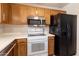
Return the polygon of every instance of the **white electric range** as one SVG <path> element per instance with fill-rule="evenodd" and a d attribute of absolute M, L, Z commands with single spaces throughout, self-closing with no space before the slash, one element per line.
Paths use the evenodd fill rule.
<path fill-rule="evenodd" d="M 48 54 L 48 36 L 43 32 L 45 32 L 44 28 L 38 27 L 30 27 L 28 28 L 28 32 L 27 45 L 27 55 L 30 56 L 47 56 Z"/>
<path fill-rule="evenodd" d="M 48 55 L 48 40 L 47 36 L 31 36 L 33 37 L 28 37 L 27 44 L 28 44 L 27 47 L 27 55 L 30 56 L 35 56 L 33 55 L 39 56 L 37 55 L 41 56 Z"/>

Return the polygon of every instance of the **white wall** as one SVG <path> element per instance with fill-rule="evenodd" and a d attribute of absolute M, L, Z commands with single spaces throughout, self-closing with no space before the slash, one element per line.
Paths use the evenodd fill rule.
<path fill-rule="evenodd" d="M 73 14 L 77 15 L 77 50 L 79 50 L 79 3 L 72 3 L 70 4 L 69 4 L 62 9 L 65 10 L 66 10 L 68 14 Z"/>

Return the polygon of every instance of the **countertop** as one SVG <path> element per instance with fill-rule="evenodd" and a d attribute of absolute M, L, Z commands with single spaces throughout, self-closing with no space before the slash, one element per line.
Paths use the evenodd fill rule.
<path fill-rule="evenodd" d="M 17 34 L 13 33 L 4 33 L 6 34 L 1 34 L 0 37 L 0 51 L 1 51 L 12 42 L 16 39 L 23 38 L 27 38 L 27 34 L 22 33 L 24 34 L 20 33 Z M 50 34 L 47 35 L 50 36 L 54 36 L 56 35 Z"/>

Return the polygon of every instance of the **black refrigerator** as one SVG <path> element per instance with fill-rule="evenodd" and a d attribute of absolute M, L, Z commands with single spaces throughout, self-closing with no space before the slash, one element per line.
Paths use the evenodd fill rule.
<path fill-rule="evenodd" d="M 76 46 L 77 42 L 76 44 L 77 34 L 77 15 L 63 14 L 59 14 L 54 16 L 52 14 L 50 17 L 50 28 L 49 26 L 50 30 L 49 28 L 49 33 L 54 34 L 55 34 L 55 50 L 54 48 L 55 52 L 54 50 L 55 55 L 60 56 L 71 56 L 76 54 L 76 48 L 77 44 Z"/>

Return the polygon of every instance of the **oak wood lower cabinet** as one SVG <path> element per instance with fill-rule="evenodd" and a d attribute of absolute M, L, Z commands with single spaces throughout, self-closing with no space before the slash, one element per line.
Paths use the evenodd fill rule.
<path fill-rule="evenodd" d="M 54 37 L 53 36 L 49 36 L 48 39 L 48 55 L 50 56 L 54 55 Z"/>
<path fill-rule="evenodd" d="M 27 42 L 26 38 L 22 39 L 24 38 L 20 39 L 16 39 L 17 43 L 17 56 L 26 56 L 27 54 L 27 46 L 26 42 Z"/>

